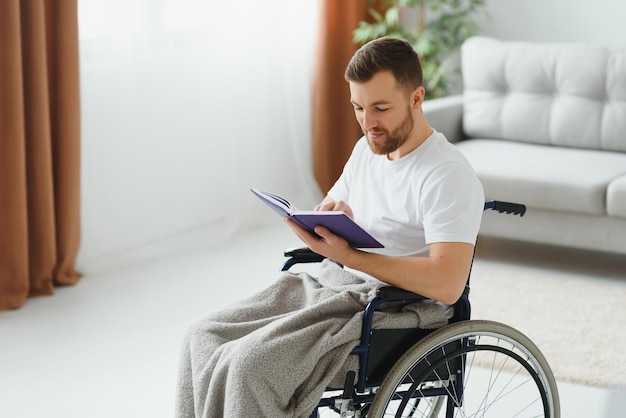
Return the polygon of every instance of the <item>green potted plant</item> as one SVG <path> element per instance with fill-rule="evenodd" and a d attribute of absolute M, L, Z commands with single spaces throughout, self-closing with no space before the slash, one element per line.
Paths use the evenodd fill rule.
<path fill-rule="evenodd" d="M 463 42 L 478 31 L 474 18 L 477 12 L 484 7 L 486 0 L 387 0 L 384 15 L 371 7 L 369 12 L 373 19 L 372 23 L 361 21 L 353 33 L 354 42 L 361 45 L 371 40 L 384 36 L 398 37 L 408 40 L 420 57 L 422 65 L 427 99 L 446 96 L 454 84 L 459 69 L 455 54 Z M 416 18 L 413 25 L 401 24 L 401 11 Z"/>

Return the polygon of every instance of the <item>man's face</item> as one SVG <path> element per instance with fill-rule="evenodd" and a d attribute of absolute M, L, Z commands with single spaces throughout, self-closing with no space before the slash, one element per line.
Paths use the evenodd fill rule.
<path fill-rule="evenodd" d="M 388 155 L 399 149 L 408 140 L 413 129 L 414 123 L 412 111 L 409 100 L 404 92 L 399 89 L 392 73 L 387 70 L 376 74 L 371 80 L 363 83 L 350 82 L 351 101 L 354 107 L 356 117 L 372 151 L 377 154 Z"/>

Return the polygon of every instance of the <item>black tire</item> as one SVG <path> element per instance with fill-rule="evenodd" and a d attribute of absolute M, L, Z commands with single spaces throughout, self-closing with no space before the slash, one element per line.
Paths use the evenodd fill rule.
<path fill-rule="evenodd" d="M 474 320 L 459 322 L 439 329 L 417 343 L 398 360 L 380 386 L 367 417 L 372 418 L 395 417 L 466 417 L 470 416 L 493 417 L 535 417 L 560 418 L 560 407 L 557 386 L 552 371 L 540 350 L 524 334 L 509 326 L 491 321 Z M 439 412 L 433 412 L 432 408 L 422 411 L 420 405 L 427 404 L 428 398 L 423 398 L 416 408 L 416 399 L 436 388 L 443 389 L 447 405 Z M 457 378 L 462 375 L 462 382 Z"/>

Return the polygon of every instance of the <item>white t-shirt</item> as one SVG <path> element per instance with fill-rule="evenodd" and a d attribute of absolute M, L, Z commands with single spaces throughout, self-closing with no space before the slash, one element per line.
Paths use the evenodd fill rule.
<path fill-rule="evenodd" d="M 352 209 L 355 221 L 381 242 L 386 247 L 382 249 L 368 249 L 367 251 L 394 256 L 417 255 L 424 256 L 428 254 L 428 244 L 440 242 L 464 242 L 474 244 L 477 237 L 484 205 L 484 195 L 482 186 L 473 169 L 462 153 L 449 143 L 443 134 L 434 131 L 423 144 L 407 155 L 397 160 L 388 160 L 386 155 L 378 155 L 371 152 L 365 136 L 358 141 L 340 177 L 328 193 L 333 199 L 345 201 Z"/>

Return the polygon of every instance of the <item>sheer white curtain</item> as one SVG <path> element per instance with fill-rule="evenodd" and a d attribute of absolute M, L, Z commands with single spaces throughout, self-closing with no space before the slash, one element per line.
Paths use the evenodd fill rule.
<path fill-rule="evenodd" d="M 131 252 L 136 249 L 209 231 L 221 238 L 264 221 L 270 216 L 249 191 L 249 187 L 259 187 L 285 194 L 302 206 L 311 205 L 320 197 L 312 179 L 310 150 L 311 96 L 317 15 L 317 1 L 269 0 L 79 0 L 82 121 L 82 186 L 83 234 L 79 266 L 86 270 L 94 260 Z"/>

